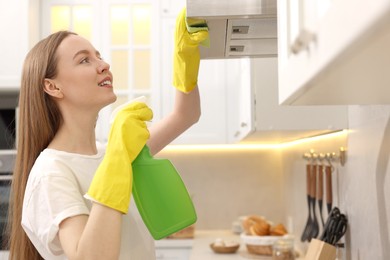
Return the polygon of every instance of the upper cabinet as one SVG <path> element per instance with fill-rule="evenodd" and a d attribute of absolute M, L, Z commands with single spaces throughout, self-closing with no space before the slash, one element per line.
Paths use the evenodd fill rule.
<path fill-rule="evenodd" d="M 242 142 L 268 143 L 271 144 L 287 142 L 307 137 L 315 136 L 348 128 L 348 115 L 347 106 L 282 106 L 278 104 L 278 70 L 277 72 L 278 63 L 277 58 L 256 58 L 251 60 L 251 84 L 253 87 L 255 101 L 254 106 L 255 113 L 253 127 L 254 131 L 244 138 Z"/>
<path fill-rule="evenodd" d="M 0 24 L 0 30 L 2 34 L 2 38 L 0 52 L 0 56 L 2 60 L 0 64 L 0 91 L 17 90 L 19 89 L 23 63 L 25 57 L 31 45 L 36 42 L 38 35 L 38 1 L 16 0 L 14 1 L 0 1 L 0 16 L 2 20 Z"/>
<path fill-rule="evenodd" d="M 161 8 L 161 16 L 167 18 L 175 18 L 180 11 L 185 7 L 186 1 L 187 0 L 160 0 Z"/>
<path fill-rule="evenodd" d="M 324 0 L 303 1 L 289 0 L 279 0 L 278 5 L 278 33 L 279 87 L 279 102 L 288 105 L 325 105 L 362 104 L 390 104 L 390 72 L 390 0 L 375 0 L 371 1 L 359 0 L 342 0 L 338 1 Z"/>
<path fill-rule="evenodd" d="M 277 54 L 277 32 L 276 9 L 276 0 L 252 0 L 236 1 L 214 0 L 187 0 L 187 17 L 201 19 L 205 19 L 208 25 L 211 45 L 209 48 L 201 47 L 200 50 L 202 59 L 213 59 L 235 57 L 275 57 Z"/>

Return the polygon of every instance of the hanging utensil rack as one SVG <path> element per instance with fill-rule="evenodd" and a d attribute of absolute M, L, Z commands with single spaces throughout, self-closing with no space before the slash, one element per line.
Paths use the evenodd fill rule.
<path fill-rule="evenodd" d="M 342 146 L 338 152 L 315 152 L 313 148 L 310 151 L 303 154 L 303 158 L 308 161 L 306 168 L 306 180 L 308 204 L 308 210 L 309 212 L 306 224 L 301 237 L 301 241 L 311 241 L 312 238 L 316 238 L 320 229 L 324 229 L 323 206 L 326 206 L 327 212 L 329 215 L 334 205 L 333 202 L 332 173 L 335 168 L 334 165 L 337 161 L 342 167 L 346 162 L 346 149 Z M 317 202 L 318 204 L 318 212 L 317 209 Z"/>
<path fill-rule="evenodd" d="M 314 162 L 317 160 L 321 161 L 324 160 L 328 161 L 329 165 L 333 162 L 339 162 L 341 166 L 344 166 L 346 162 L 346 150 L 344 147 L 340 147 L 339 151 L 337 152 L 336 152 L 317 153 L 312 148 L 310 151 L 303 154 L 303 158 L 310 161 Z"/>

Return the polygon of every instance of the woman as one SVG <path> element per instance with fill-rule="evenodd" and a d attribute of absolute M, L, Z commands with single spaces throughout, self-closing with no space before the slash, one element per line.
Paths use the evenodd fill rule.
<path fill-rule="evenodd" d="M 199 62 L 198 43 L 207 38 L 207 32 L 189 34 L 185 29 L 185 9 L 178 18 L 176 26 L 175 45 L 174 85 L 177 89 L 173 112 L 154 125 L 147 131 L 143 121 L 149 117 L 134 118 L 131 110 L 118 125 L 127 124 L 126 134 L 131 138 L 117 139 L 117 135 L 109 135 L 116 140 L 107 143 L 107 151 L 95 141 L 95 126 L 98 113 L 103 107 L 114 102 L 116 97 L 113 91 L 113 78 L 108 64 L 102 60 L 98 51 L 85 39 L 73 33 L 64 31 L 53 34 L 39 42 L 27 55 L 23 70 L 19 104 L 19 114 L 18 152 L 15 166 L 10 209 L 10 259 L 15 260 L 54 259 L 154 259 L 154 242 L 141 219 L 134 202 L 130 203 L 130 211 L 119 210 L 93 197 L 96 190 L 108 193 L 99 183 L 117 179 L 108 169 L 101 166 L 107 161 L 113 165 L 112 160 L 118 153 L 115 149 L 123 144 L 115 141 L 132 141 L 125 144 L 125 149 L 134 149 L 131 143 L 136 143 L 140 148 L 146 141 L 152 155 L 158 152 L 199 119 L 200 113 L 199 93 L 196 84 Z M 83 196 L 87 193 L 91 195 L 89 201 Z M 118 131 L 114 123 L 111 130 Z M 139 149 L 130 151 L 137 155 Z"/>

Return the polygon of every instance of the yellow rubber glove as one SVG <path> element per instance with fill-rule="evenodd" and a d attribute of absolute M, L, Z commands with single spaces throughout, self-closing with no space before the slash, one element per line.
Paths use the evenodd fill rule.
<path fill-rule="evenodd" d="M 131 164 L 145 145 L 149 137 L 149 133 L 145 121 L 151 120 L 153 115 L 152 111 L 145 103 L 139 102 L 133 102 L 126 106 L 117 113 L 111 127 L 110 131 L 105 155 L 95 174 L 88 191 L 85 197 L 93 201 L 114 209 L 126 214 L 128 210 L 132 188 L 132 169 Z"/>
<path fill-rule="evenodd" d="M 174 38 L 175 44 L 174 52 L 173 69 L 173 85 L 180 91 L 186 93 L 190 92 L 197 84 L 198 73 L 200 61 L 199 44 L 207 39 L 208 39 L 208 31 L 204 30 L 199 31 L 191 33 L 187 32 L 186 19 L 186 9 L 184 8 L 177 17 L 176 22 L 175 34 Z"/>

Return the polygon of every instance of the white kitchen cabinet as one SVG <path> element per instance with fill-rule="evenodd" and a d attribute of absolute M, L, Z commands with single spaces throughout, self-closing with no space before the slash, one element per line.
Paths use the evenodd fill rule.
<path fill-rule="evenodd" d="M 255 92 L 255 114 L 254 131 L 241 142 L 281 143 L 296 140 L 301 138 L 314 136 L 339 130 L 348 128 L 347 106 L 282 106 L 278 104 L 278 83 L 277 58 L 259 58 L 251 60 L 252 80 L 252 85 Z"/>
<path fill-rule="evenodd" d="M 9 252 L 7 251 L 0 251 L 0 260 L 8 260 L 9 258 Z"/>
<path fill-rule="evenodd" d="M 187 260 L 189 259 L 191 250 L 185 249 L 164 249 L 160 248 L 162 249 L 156 249 L 156 259 L 159 260 Z"/>
<path fill-rule="evenodd" d="M 155 241 L 156 253 L 156 259 L 161 260 L 186 260 L 190 259 L 193 243 L 193 239 L 161 239 L 163 240 L 159 240 Z"/>
<path fill-rule="evenodd" d="M 187 16 L 192 18 L 205 19 L 209 27 L 210 39 L 210 48 L 205 48 L 201 47 L 201 59 L 217 59 L 233 57 L 275 57 L 277 54 L 277 35 L 276 12 L 276 0 L 264 0 L 260 1 L 256 0 L 232 1 L 213 0 L 187 0 Z"/>
<path fill-rule="evenodd" d="M 376 0 L 370 1 L 356 0 L 325 1 L 321 0 L 311 1 L 279 0 L 278 5 L 278 47 L 279 69 L 279 103 L 293 105 L 325 105 L 362 104 L 390 104 L 390 75 L 388 71 L 390 67 L 390 0 Z"/>
<path fill-rule="evenodd" d="M 32 1 L 18 0 L 12 1 L 0 0 L 0 18 L 1 16 L 0 30 L 2 37 L 0 52 L 0 56 L 2 60 L 0 64 L 0 91 L 14 90 L 18 90 L 20 85 L 20 80 L 24 59 L 29 49 L 31 44 L 35 43 L 37 36 L 38 21 L 36 20 L 37 15 L 38 1 Z"/>
<path fill-rule="evenodd" d="M 243 58 L 239 59 L 229 59 L 224 61 L 230 63 L 227 67 L 227 78 L 225 86 L 226 86 L 226 96 L 227 104 L 225 113 L 227 120 L 227 143 L 237 143 L 241 141 L 255 130 L 255 97 L 254 88 L 252 87 L 251 72 L 251 60 L 248 58 Z"/>
<path fill-rule="evenodd" d="M 161 13 L 162 17 L 176 17 L 177 14 L 184 8 L 186 4 L 186 0 L 160 0 L 161 2 Z"/>

